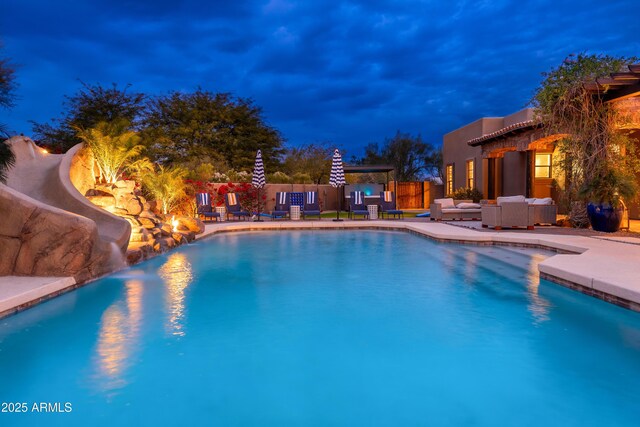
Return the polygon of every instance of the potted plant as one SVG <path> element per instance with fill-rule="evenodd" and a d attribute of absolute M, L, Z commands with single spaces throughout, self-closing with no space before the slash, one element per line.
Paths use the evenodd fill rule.
<path fill-rule="evenodd" d="M 614 232 L 619 230 L 623 215 L 623 211 L 624 207 L 623 200 L 629 201 L 635 197 L 638 191 L 637 184 L 632 175 L 628 174 L 609 166 L 598 172 L 589 180 L 584 182 L 579 195 L 588 200 L 587 207 L 587 214 L 592 228 L 597 231 L 608 232 Z"/>

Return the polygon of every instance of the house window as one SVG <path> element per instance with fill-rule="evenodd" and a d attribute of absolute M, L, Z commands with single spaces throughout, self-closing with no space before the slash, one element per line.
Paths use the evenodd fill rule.
<path fill-rule="evenodd" d="M 474 187 L 474 161 L 469 159 L 466 163 L 466 180 L 467 188 L 469 189 L 473 189 Z"/>
<path fill-rule="evenodd" d="M 451 164 L 446 166 L 446 174 L 445 178 L 446 182 L 446 193 L 447 195 L 452 194 L 454 190 L 453 187 L 453 165 Z"/>
<path fill-rule="evenodd" d="M 536 154 L 535 159 L 535 178 L 551 178 L 551 165 L 552 167 L 551 158 L 551 154 Z"/>

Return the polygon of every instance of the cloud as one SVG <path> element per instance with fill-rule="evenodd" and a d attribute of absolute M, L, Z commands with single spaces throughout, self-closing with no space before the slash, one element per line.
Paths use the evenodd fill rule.
<path fill-rule="evenodd" d="M 71 96 L 79 87 L 78 79 L 93 83 L 131 85 L 133 90 L 159 95 L 172 90 L 193 90 L 197 87 L 253 98 L 262 108 L 271 125 L 280 130 L 291 145 L 330 140 L 356 154 L 365 144 L 393 136 L 397 130 L 423 136 L 426 141 L 439 143 L 445 133 L 483 116 L 505 115 L 524 107 L 541 79 L 540 73 L 558 65 L 568 54 L 582 51 L 630 56 L 640 51 L 639 22 L 631 12 L 635 1 L 601 2 L 586 0 L 579 7 L 567 0 L 529 2 L 499 1 L 395 1 L 381 0 L 338 2 L 275 0 L 228 2 L 137 1 L 53 2 L 30 0 L 9 0 L 3 4 L 3 15 L 28 19 L 6 19 L 3 28 L 4 54 L 18 64 L 19 102 L 6 121 L 15 129 L 29 134 L 31 118 L 38 121 L 59 116 L 64 93 Z"/>

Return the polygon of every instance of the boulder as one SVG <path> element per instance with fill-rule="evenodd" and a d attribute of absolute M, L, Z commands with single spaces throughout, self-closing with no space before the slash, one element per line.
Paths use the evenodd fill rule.
<path fill-rule="evenodd" d="M 164 240 L 166 242 L 166 246 L 169 248 L 173 248 L 177 246 L 176 241 L 171 237 L 166 237 L 161 240 Z"/>
<path fill-rule="evenodd" d="M 143 253 L 141 249 L 135 248 L 130 248 L 127 250 L 126 257 L 126 261 L 128 265 L 132 265 L 139 262 L 143 259 Z"/>
<path fill-rule="evenodd" d="M 143 209 L 138 215 L 139 217 L 148 218 L 156 220 L 157 218 L 156 216 L 151 210 L 147 209 Z"/>
<path fill-rule="evenodd" d="M 115 185 L 120 191 L 124 191 L 124 192 L 133 194 L 135 188 L 136 182 L 132 180 L 120 180 L 115 183 Z"/>
<path fill-rule="evenodd" d="M 97 192 L 103 193 L 111 195 L 115 197 L 117 188 L 115 185 L 111 184 L 106 184 L 102 183 L 96 185 L 93 190 Z"/>
<path fill-rule="evenodd" d="M 130 242 L 145 242 L 149 240 L 149 232 L 143 227 L 137 227 L 139 228 L 132 229 L 131 237 L 130 238 Z"/>
<path fill-rule="evenodd" d="M 137 260 L 128 261 L 129 265 L 149 258 L 154 255 L 153 246 L 147 242 L 134 242 L 129 245 L 128 251 L 139 251 L 141 258 Z M 132 257 L 137 257 L 137 255 L 132 255 Z"/>
<path fill-rule="evenodd" d="M 178 230 L 186 230 L 191 231 L 197 234 L 203 233 L 205 229 L 204 223 L 198 218 L 191 217 L 187 216 L 180 216 L 175 219 L 178 220 Z"/>
<path fill-rule="evenodd" d="M 85 197 L 104 196 L 112 196 L 114 195 L 110 193 L 105 191 L 93 188 L 91 188 L 85 192 Z"/>
<path fill-rule="evenodd" d="M 125 198 L 118 201 L 119 206 L 126 210 L 130 215 L 137 215 L 141 213 L 143 208 L 142 204 L 138 201 L 137 197 L 133 196 L 134 197 Z"/>
<path fill-rule="evenodd" d="M 186 242 L 191 242 L 195 240 L 195 233 L 190 231 L 179 231 L 180 234 L 185 238 Z"/>
<path fill-rule="evenodd" d="M 186 242 L 186 240 L 184 236 L 181 233 L 175 232 L 170 235 L 177 244 L 182 244 Z"/>
<path fill-rule="evenodd" d="M 116 198 L 112 195 L 98 195 L 94 196 L 87 196 L 87 199 L 94 204 L 102 208 L 107 209 L 111 211 L 116 205 Z"/>
<path fill-rule="evenodd" d="M 149 229 L 154 229 L 156 226 L 156 222 L 149 218 L 139 216 L 138 219 L 138 221 L 142 227 Z"/>
<path fill-rule="evenodd" d="M 156 252 L 165 252 L 168 248 L 168 244 L 166 239 L 165 238 L 161 238 L 156 240 L 153 246 L 153 250 Z"/>
<path fill-rule="evenodd" d="M 172 232 L 172 227 L 171 225 L 167 223 L 163 223 L 162 225 L 161 223 L 160 229 L 161 231 L 163 236 L 171 236 Z"/>

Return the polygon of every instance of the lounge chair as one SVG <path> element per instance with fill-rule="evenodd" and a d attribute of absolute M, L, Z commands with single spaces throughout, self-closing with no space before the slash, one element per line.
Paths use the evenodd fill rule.
<path fill-rule="evenodd" d="M 318 216 L 319 219 L 321 219 L 321 211 L 319 205 L 318 192 L 309 191 L 305 192 L 304 199 L 304 205 L 302 213 L 304 220 L 308 216 Z"/>
<path fill-rule="evenodd" d="M 209 193 L 197 193 L 196 196 L 197 213 L 199 217 L 202 216 L 204 221 L 211 220 L 215 219 L 216 221 L 220 220 L 220 214 L 213 209 L 211 205 L 211 201 Z"/>
<path fill-rule="evenodd" d="M 499 230 L 505 227 L 511 228 L 516 227 L 525 227 L 529 230 L 534 230 L 534 206 L 528 203 L 523 196 L 512 196 L 508 197 L 497 197 L 495 205 L 483 205 L 481 209 L 482 223 L 482 227 L 490 227 Z"/>
<path fill-rule="evenodd" d="M 384 220 L 384 215 L 387 214 L 387 219 L 391 215 L 394 217 L 403 218 L 404 213 L 402 210 L 398 210 L 396 206 L 396 200 L 395 193 L 391 191 L 380 191 L 380 210 L 381 216 Z"/>
<path fill-rule="evenodd" d="M 238 201 L 236 193 L 227 193 L 225 196 L 225 202 L 227 214 L 227 220 L 232 216 L 236 219 L 247 219 L 250 217 L 250 213 L 246 211 L 243 211 Z"/>
<path fill-rule="evenodd" d="M 350 192 L 349 211 L 349 218 L 354 219 L 356 215 L 361 215 L 365 218 L 369 219 L 369 212 L 365 203 L 365 197 L 364 192 L 360 191 L 356 191 L 354 192 Z"/>
<path fill-rule="evenodd" d="M 290 197 L 288 192 L 276 192 L 275 208 L 271 213 L 272 219 L 283 218 L 283 219 L 287 218 L 290 214 Z"/>

